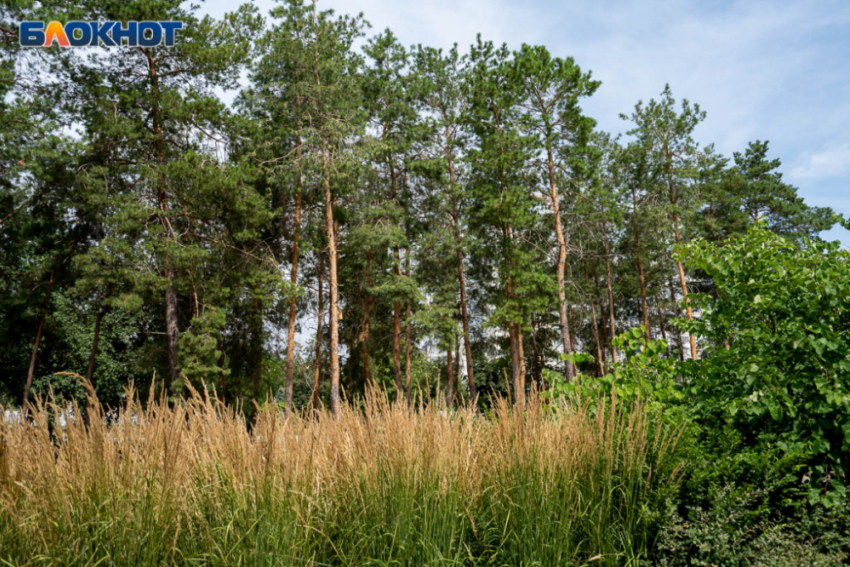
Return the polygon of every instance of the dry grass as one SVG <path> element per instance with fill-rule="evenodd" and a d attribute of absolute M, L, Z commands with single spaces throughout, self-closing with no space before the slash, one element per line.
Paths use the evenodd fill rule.
<path fill-rule="evenodd" d="M 59 428 L 52 423 L 60 404 L 39 402 L 32 414 L 33 425 L 3 424 L 0 434 L 0 560 L 13 564 L 84 565 L 244 564 L 249 565 L 539 565 L 620 564 L 641 559 L 653 531 L 653 506 L 675 482 L 677 470 L 668 458 L 679 434 L 639 406 L 623 411 L 610 402 L 593 415 L 586 406 L 564 403 L 552 408 L 533 398 L 526 412 L 516 412 L 503 401 L 496 402 L 489 418 L 465 408 L 450 412 L 435 402 L 410 410 L 377 394 L 359 408 L 346 407 L 336 419 L 326 412 L 287 417 L 275 408 L 262 408 L 251 428 L 236 411 L 196 392 L 176 407 L 151 400 L 143 404 L 132 390 L 110 424 L 97 400 L 91 397 L 88 427 L 79 419 Z"/>

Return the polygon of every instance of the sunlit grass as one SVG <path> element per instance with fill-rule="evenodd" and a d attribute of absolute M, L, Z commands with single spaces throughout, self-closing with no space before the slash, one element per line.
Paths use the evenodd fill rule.
<path fill-rule="evenodd" d="M 534 397 L 522 413 L 499 400 L 488 418 L 466 407 L 452 412 L 435 403 L 410 409 L 374 394 L 360 408 L 346 407 L 337 418 L 324 411 L 288 417 L 273 407 L 261 409 L 250 428 L 238 412 L 200 394 L 174 407 L 151 400 L 143 404 L 131 390 L 116 422 L 108 425 L 103 408 L 92 398 L 88 427 L 79 419 L 58 428 L 51 423 L 59 405 L 41 402 L 32 412 L 33 425 L 3 424 L 0 437 L 0 559 L 13 565 L 512 565 L 621 565 L 639 561 L 651 543 L 656 509 L 679 473 L 670 455 L 679 433 L 641 407 L 619 408 L 611 402 L 595 413 L 576 403 L 545 405 Z"/>

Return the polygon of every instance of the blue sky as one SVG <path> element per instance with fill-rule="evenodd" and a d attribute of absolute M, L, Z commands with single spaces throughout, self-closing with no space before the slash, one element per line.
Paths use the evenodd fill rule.
<path fill-rule="evenodd" d="M 743 150 L 751 139 L 770 140 L 772 155 L 781 158 L 786 181 L 795 185 L 809 204 L 829 207 L 850 217 L 850 1 L 846 0 L 642 0 L 413 0 L 319 0 L 319 7 L 346 13 L 363 12 L 375 33 L 389 26 L 403 43 L 448 48 L 455 42 L 465 49 L 480 31 L 484 38 L 516 48 L 523 43 L 543 44 L 557 56 L 573 56 L 583 69 L 590 70 L 603 85 L 583 106 L 605 131 L 619 133 L 629 128 L 618 113 L 629 113 L 638 100 L 656 97 L 668 82 L 677 99 L 686 98 L 701 105 L 708 115 L 694 135 L 701 144 L 713 143 L 724 156 Z M 217 15 L 236 6 L 225 0 L 207 0 L 202 10 Z M 823 235 L 850 247 L 850 232 L 838 227 Z M 274 0 L 255 0 L 265 15 Z"/>

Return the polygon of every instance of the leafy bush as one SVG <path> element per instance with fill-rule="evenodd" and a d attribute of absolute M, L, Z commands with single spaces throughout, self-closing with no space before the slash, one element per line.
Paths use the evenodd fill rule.
<path fill-rule="evenodd" d="M 679 371 L 675 360 L 668 356 L 668 343 L 663 340 L 647 340 L 644 326 L 638 326 L 614 338 L 614 344 L 623 358 L 621 362 L 610 366 L 610 372 L 601 377 L 595 377 L 579 374 L 575 380 L 568 382 L 558 372 L 543 370 L 550 386 L 544 394 L 550 399 L 567 398 L 585 401 L 593 406 L 600 397 L 607 399 L 615 392 L 620 401 L 628 403 L 641 402 L 656 411 L 664 410 L 677 416 L 681 421 L 684 417 L 684 392 L 678 380 Z M 562 358 L 577 365 L 593 361 L 593 357 L 585 353 L 575 353 Z"/>
<path fill-rule="evenodd" d="M 698 507 L 688 509 L 682 515 L 671 505 L 666 529 L 662 531 L 656 551 L 656 565 L 667 567 L 703 566 L 717 567 L 829 567 L 843 565 L 847 557 L 845 552 L 830 545 L 829 536 L 812 537 L 806 530 L 771 522 L 766 495 L 759 491 L 741 494 L 732 487 L 726 487 L 716 493 L 710 506 L 706 509 Z"/>
<path fill-rule="evenodd" d="M 702 317 L 684 326 L 709 340 L 703 360 L 686 362 L 683 369 L 689 379 L 688 399 L 693 417 L 707 427 L 716 428 L 727 424 L 739 433 L 742 451 L 773 452 L 808 463 L 807 469 L 800 472 L 799 480 L 810 482 L 809 497 L 813 503 L 823 499 L 835 504 L 841 500 L 850 466 L 850 260 L 850 255 L 836 244 L 814 240 L 793 241 L 756 226 L 744 236 L 721 245 L 698 241 L 687 247 L 684 255 L 690 266 L 703 271 L 713 278 L 717 293 L 690 296 L 701 306 Z"/>

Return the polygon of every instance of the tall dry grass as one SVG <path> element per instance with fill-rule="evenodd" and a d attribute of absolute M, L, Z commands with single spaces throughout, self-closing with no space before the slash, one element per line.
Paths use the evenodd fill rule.
<path fill-rule="evenodd" d="M 619 408 L 610 402 L 593 414 L 586 406 L 566 403 L 548 407 L 534 398 L 523 413 L 498 400 L 487 418 L 468 408 L 450 411 L 436 403 L 409 409 L 380 395 L 371 396 L 361 408 L 345 407 L 337 418 L 323 412 L 287 417 L 274 408 L 260 409 L 251 428 L 237 411 L 198 393 L 174 407 L 151 399 L 145 404 L 130 390 L 124 406 L 107 414 L 94 397 L 90 398 L 88 426 L 79 418 L 60 428 L 53 420 L 63 406 L 53 401 L 36 403 L 31 425 L 3 424 L 0 433 L 0 562 L 16 565 L 578 565 L 617 565 L 639 562 L 651 541 L 656 505 L 676 479 L 677 471 L 670 456 L 679 434 L 641 407 Z"/>

